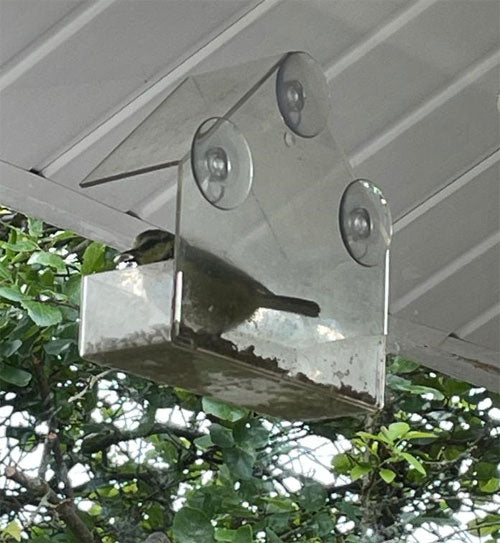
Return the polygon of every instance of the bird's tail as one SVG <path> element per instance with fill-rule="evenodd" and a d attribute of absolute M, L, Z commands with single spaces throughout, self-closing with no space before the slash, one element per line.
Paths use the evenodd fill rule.
<path fill-rule="evenodd" d="M 317 303 L 309 300 L 299 298 L 275 295 L 266 295 L 262 306 L 271 309 L 294 313 L 309 317 L 318 317 L 320 313 L 320 308 Z"/>

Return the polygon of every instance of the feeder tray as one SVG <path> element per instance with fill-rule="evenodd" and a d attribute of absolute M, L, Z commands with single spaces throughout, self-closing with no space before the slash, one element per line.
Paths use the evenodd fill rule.
<path fill-rule="evenodd" d="M 168 176 L 176 173 L 175 259 L 87 276 L 83 282 L 80 349 L 83 358 L 250 408 L 259 412 L 291 419 L 320 419 L 379 409 L 383 405 L 388 288 L 387 278 L 391 223 L 388 204 L 375 183 L 354 178 L 333 135 L 334 121 L 326 80 L 318 64 L 307 53 L 292 53 L 187 79 L 83 181 L 89 186 L 104 180 L 126 179 L 131 173 L 156 169 Z"/>

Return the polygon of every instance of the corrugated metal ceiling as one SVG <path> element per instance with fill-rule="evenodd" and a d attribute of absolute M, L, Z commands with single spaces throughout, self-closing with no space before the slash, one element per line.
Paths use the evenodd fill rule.
<path fill-rule="evenodd" d="M 322 64 L 329 80 L 337 139 L 345 149 L 356 175 L 377 181 L 390 201 L 396 228 L 392 252 L 391 313 L 461 338 L 496 352 L 500 351 L 500 238 L 499 123 L 500 3 L 496 0 L 170 0 L 101 0 L 97 2 L 70 0 L 0 0 L 0 160 L 26 170 L 35 170 L 68 189 L 78 190 L 78 183 L 189 73 L 210 70 L 290 50 L 306 50 Z M 117 198 L 117 185 L 101 187 L 87 193 L 82 212 L 87 221 L 102 221 L 103 208 L 99 202 L 124 211 L 132 208 L 149 223 L 171 228 L 165 212 L 170 197 L 158 180 L 150 181 L 154 197 L 145 198 L 142 184 L 132 180 Z M 123 247 L 142 227 L 141 222 L 119 213 L 106 234 L 97 234 L 109 243 Z M 84 219 L 75 219 L 82 232 L 89 233 Z"/>

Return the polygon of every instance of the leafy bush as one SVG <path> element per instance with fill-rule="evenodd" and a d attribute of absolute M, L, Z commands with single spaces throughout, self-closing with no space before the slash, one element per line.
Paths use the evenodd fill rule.
<path fill-rule="evenodd" d="M 403 357 L 390 358 L 386 407 L 376 415 L 344 418 L 320 423 L 290 422 L 263 417 L 247 410 L 84 362 L 78 357 L 77 342 L 80 275 L 110 269 L 115 251 L 0 207 L 0 370 L 0 466 L 0 540 L 6 542 L 27 539 L 34 543 L 70 542 L 137 543 L 156 533 L 150 541 L 184 543 L 289 543 L 339 543 L 424 541 L 424 533 L 435 534 L 439 541 L 468 541 L 479 535 L 482 542 L 493 541 L 500 535 L 497 492 L 499 488 L 499 397 L 474 386 L 434 373 Z M 321 445 L 327 452 L 322 455 L 314 449 Z"/>

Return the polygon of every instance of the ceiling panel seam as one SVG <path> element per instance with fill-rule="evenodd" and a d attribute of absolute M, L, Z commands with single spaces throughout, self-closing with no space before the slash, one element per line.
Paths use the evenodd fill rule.
<path fill-rule="evenodd" d="M 12 84 L 20 77 L 53 51 L 65 42 L 118 0 L 101 0 L 98 2 L 87 2 L 82 6 L 77 7 L 57 22 L 37 39 L 30 44 L 2 66 L 2 73 L 0 76 L 0 92 Z"/>
<path fill-rule="evenodd" d="M 488 251 L 500 243 L 500 230 L 495 232 L 473 247 L 430 276 L 424 281 L 390 304 L 391 313 L 396 314 L 435 287 L 447 279 L 462 268 Z"/>
<path fill-rule="evenodd" d="M 172 87 L 196 65 L 234 36 L 240 29 L 257 19 L 277 4 L 281 0 L 264 0 L 225 31 L 153 85 L 143 93 L 129 102 L 121 109 L 85 135 L 80 137 L 75 143 L 40 167 L 46 177 L 52 177 L 62 168 L 123 122 L 142 107 L 146 105 L 168 88 Z M 357 167 L 455 96 L 499 64 L 500 60 L 500 49 L 496 49 L 489 55 L 475 62 L 424 103 L 402 117 L 357 150 L 348 157 L 352 167 Z M 427 0 L 419 3 L 421 12 L 433 2 Z M 357 47 L 363 48 L 362 42 Z"/>
<path fill-rule="evenodd" d="M 422 364 L 439 371 L 463 380 L 470 381 L 478 385 L 491 387 L 493 382 L 495 390 L 500 389 L 500 369 L 498 353 L 491 350 L 463 340 L 449 337 L 448 333 L 425 325 L 411 322 L 391 314 L 388 339 L 388 351 L 395 354 L 400 354 L 409 358 L 419 359 Z"/>
<path fill-rule="evenodd" d="M 332 80 L 352 65 L 358 61 L 405 26 L 418 17 L 439 0 L 420 0 L 414 4 L 397 12 L 389 21 L 380 26 L 360 41 L 351 47 L 332 63 L 325 68 L 325 73 L 328 80 Z"/>
<path fill-rule="evenodd" d="M 164 186 L 161 186 L 152 193 L 147 196 L 133 205 L 131 209 L 140 217 L 148 217 L 164 206 L 168 205 L 170 202 L 174 202 L 176 198 L 178 189 L 176 183 Z"/>
<path fill-rule="evenodd" d="M 490 307 L 486 310 L 478 315 L 473 319 L 463 325 L 454 332 L 458 337 L 465 337 L 471 334 L 486 324 L 500 315 L 500 301 Z"/>
<path fill-rule="evenodd" d="M 174 88 L 184 78 L 189 74 L 191 70 L 237 35 L 240 31 L 260 18 L 283 0 L 261 0 L 258 4 L 245 13 L 233 23 L 222 31 L 210 41 L 202 46 L 194 53 L 183 61 L 153 84 L 138 96 L 126 99 L 121 107 L 113 114 L 93 127 L 87 128 L 82 136 L 81 134 L 61 152 L 56 153 L 55 158 L 51 157 L 43 164 L 38 167 L 46 177 L 50 178 L 75 158 L 84 152 L 131 116 L 170 88 Z"/>
<path fill-rule="evenodd" d="M 396 234 L 423 215 L 475 179 L 481 174 L 495 164 L 500 161 L 500 148 L 494 152 L 481 160 L 465 172 L 454 179 L 437 192 L 413 208 L 400 218 L 393 223 L 393 233 Z"/>
<path fill-rule="evenodd" d="M 218 36 L 155 83 L 142 94 L 126 102 L 124 106 L 94 129 L 86 129 L 86 135 L 79 137 L 77 142 L 66 150 L 39 167 L 46 177 L 51 177 L 71 161 L 141 108 L 147 104 L 167 89 L 178 83 L 181 78 L 187 76 L 190 70 L 235 36 L 238 32 L 256 21 L 283 0 L 264 0 Z M 325 69 L 326 76 L 330 80 L 352 64 L 368 53 L 378 45 L 416 18 L 439 0 L 421 0 L 399 12 L 387 23 L 351 48 L 329 67 Z"/>
<path fill-rule="evenodd" d="M 481 77 L 496 67 L 500 62 L 500 47 L 490 54 L 474 63 L 456 77 L 442 89 L 434 94 L 422 104 L 403 116 L 383 131 L 373 137 L 371 141 L 365 144 L 351 154 L 349 158 L 352 167 L 355 168 L 384 148 L 409 129 L 437 110 L 440 107 L 471 85 Z"/>
<path fill-rule="evenodd" d="M 486 384 L 487 388 L 500 392 L 500 359 L 498 351 L 462 339 L 458 339 L 448 335 L 440 344 L 438 348 L 448 353 L 457 360 L 462 359 L 465 364 L 469 366 L 469 372 L 476 373 L 480 368 L 494 374 L 490 376 L 494 379 L 494 386 L 491 382 Z M 462 380 L 474 381 L 472 376 L 469 379 L 465 378 Z"/>

